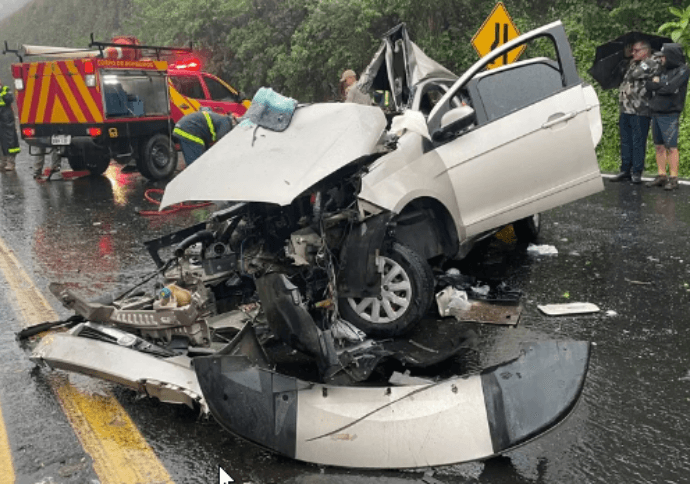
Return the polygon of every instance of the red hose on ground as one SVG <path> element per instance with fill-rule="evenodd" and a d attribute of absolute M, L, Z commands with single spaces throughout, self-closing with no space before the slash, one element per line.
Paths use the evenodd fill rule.
<path fill-rule="evenodd" d="M 162 215 L 172 214 L 179 211 L 199 208 L 213 204 L 211 202 L 189 203 L 183 203 L 172 205 L 169 209 L 161 211 L 153 210 L 140 210 L 138 213 L 143 216 Z M 160 205 L 161 201 L 151 196 L 154 193 L 162 195 L 165 190 L 154 188 L 145 190 L 144 198 L 155 205 Z"/>

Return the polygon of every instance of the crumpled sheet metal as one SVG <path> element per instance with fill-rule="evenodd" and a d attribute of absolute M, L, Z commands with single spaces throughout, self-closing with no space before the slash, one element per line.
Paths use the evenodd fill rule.
<path fill-rule="evenodd" d="M 160 207 L 162 209 L 174 204 L 194 200 L 265 202 L 284 206 L 289 204 L 299 195 L 319 181 L 358 158 L 373 153 L 386 125 L 386 118 L 380 108 L 348 103 L 324 103 L 297 107 L 289 126 L 285 131 L 277 132 L 258 127 L 248 128 L 236 127 L 167 185 Z"/>

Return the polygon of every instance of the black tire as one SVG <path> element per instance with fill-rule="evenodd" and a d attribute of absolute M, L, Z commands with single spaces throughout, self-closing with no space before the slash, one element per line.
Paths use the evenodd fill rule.
<path fill-rule="evenodd" d="M 163 134 L 155 134 L 142 145 L 142 150 L 137 163 L 137 167 L 141 174 L 152 181 L 164 180 L 169 178 L 173 175 L 178 164 L 178 155 L 170 138 Z"/>
<path fill-rule="evenodd" d="M 86 154 L 85 168 L 89 171 L 91 176 L 100 176 L 106 171 L 110 164 L 111 158 L 109 152 L 105 151 L 97 151 L 88 151 Z"/>
<path fill-rule="evenodd" d="M 513 228 L 517 239 L 519 243 L 527 243 L 535 241 L 539 234 L 541 226 L 541 215 L 538 213 L 531 216 L 513 223 Z"/>
<path fill-rule="evenodd" d="M 400 335 L 412 329 L 418 321 L 422 319 L 432 303 L 434 295 L 434 277 L 429 263 L 413 250 L 399 243 L 393 243 L 390 249 L 383 255 L 384 267 L 382 278 L 382 291 L 380 297 L 364 298 L 340 298 L 339 307 L 342 317 L 356 326 L 370 336 L 389 337 Z M 396 287 L 392 288 L 393 283 Z"/>
<path fill-rule="evenodd" d="M 76 171 L 88 170 L 92 176 L 100 176 L 106 171 L 110 163 L 110 157 L 109 152 L 100 150 L 85 150 L 80 153 L 71 154 L 67 156 L 70 167 Z"/>
<path fill-rule="evenodd" d="M 68 155 L 67 157 L 70 167 L 75 171 L 81 171 L 86 169 L 85 158 L 81 155 Z"/>

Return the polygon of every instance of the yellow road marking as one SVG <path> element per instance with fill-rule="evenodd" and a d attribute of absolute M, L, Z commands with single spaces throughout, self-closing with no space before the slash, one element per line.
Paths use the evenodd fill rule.
<path fill-rule="evenodd" d="M 110 393 L 106 396 L 81 393 L 67 382 L 66 378 L 58 377 L 51 379 L 51 385 L 64 411 L 84 449 L 94 460 L 94 470 L 103 484 L 127 484 L 138 483 L 145 484 L 173 482 L 166 470 L 128 415 L 115 398 Z M 0 269 L 15 296 L 17 305 L 23 317 L 25 326 L 34 325 L 47 320 L 57 320 L 58 316 L 24 270 L 15 255 L 0 237 Z M 7 476 L 2 467 L 8 464 L 12 473 L 11 457 L 6 461 L 2 454 L 2 441 L 0 438 L 0 475 Z M 0 428 L 0 435 L 6 439 L 4 428 Z"/>
<path fill-rule="evenodd" d="M 9 440 L 6 431 L 3 417 L 2 416 L 2 410 L 0 407 L 0 474 L 6 482 L 14 482 L 15 478 L 11 453 L 9 445 Z"/>

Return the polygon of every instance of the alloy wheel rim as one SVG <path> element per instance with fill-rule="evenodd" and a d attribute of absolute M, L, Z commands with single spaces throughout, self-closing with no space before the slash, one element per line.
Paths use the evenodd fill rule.
<path fill-rule="evenodd" d="M 387 324 L 400 318 L 407 310 L 412 302 L 412 284 L 409 276 L 402 266 L 395 261 L 382 255 L 379 259 L 379 269 L 382 275 L 381 295 L 377 297 L 355 298 L 349 298 L 347 302 L 360 318 L 375 324 Z"/>

